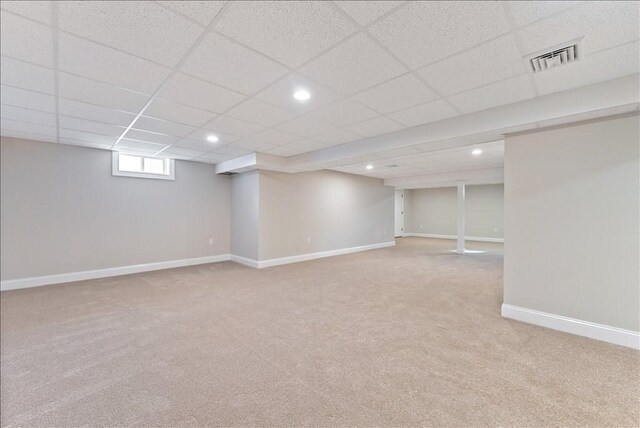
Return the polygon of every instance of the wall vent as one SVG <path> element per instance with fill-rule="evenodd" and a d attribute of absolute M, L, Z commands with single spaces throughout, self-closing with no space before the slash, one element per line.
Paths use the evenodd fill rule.
<path fill-rule="evenodd" d="M 529 60 L 531 66 L 534 73 L 537 73 L 552 68 L 567 64 L 578 60 L 580 56 L 580 52 L 578 44 L 576 43 L 557 49 L 551 51 L 534 57 Z"/>

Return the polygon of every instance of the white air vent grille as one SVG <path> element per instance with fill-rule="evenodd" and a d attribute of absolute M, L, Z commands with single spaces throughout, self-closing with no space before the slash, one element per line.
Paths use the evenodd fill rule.
<path fill-rule="evenodd" d="M 531 58 L 530 62 L 533 72 L 537 73 L 548 69 L 576 61 L 579 57 L 579 53 L 578 44 L 573 44 L 563 48 L 557 49 L 547 53 Z"/>

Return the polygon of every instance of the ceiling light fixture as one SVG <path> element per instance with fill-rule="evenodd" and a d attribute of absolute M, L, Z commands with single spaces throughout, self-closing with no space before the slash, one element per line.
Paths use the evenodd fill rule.
<path fill-rule="evenodd" d="M 300 89 L 295 92 L 294 92 L 293 96 L 296 100 L 301 101 L 306 101 L 310 99 L 311 98 L 311 94 L 306 90 L 304 89 Z"/>
<path fill-rule="evenodd" d="M 472 152 L 473 155 L 477 156 L 481 154 L 482 154 L 482 150 L 478 149 L 474 149 Z"/>
<path fill-rule="evenodd" d="M 367 166 L 366 164 L 366 168 L 367 170 L 371 170 L 373 169 L 373 165 L 369 164 Z"/>
<path fill-rule="evenodd" d="M 211 143 L 215 143 L 219 141 L 219 138 L 215 135 L 212 134 L 208 136 L 207 135 L 206 140 Z"/>

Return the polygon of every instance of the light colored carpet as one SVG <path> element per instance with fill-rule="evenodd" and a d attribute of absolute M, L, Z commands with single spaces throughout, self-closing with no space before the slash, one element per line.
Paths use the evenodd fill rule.
<path fill-rule="evenodd" d="M 501 244 L 469 244 L 472 249 L 488 249 L 487 253 L 459 256 L 449 252 L 455 241 L 403 238 L 396 247 L 278 267 L 258 271 L 228 262 L 1 293 L 1 426 L 303 426 L 639 426 L 639 355 L 637 351 L 500 318 L 502 261 Z"/>

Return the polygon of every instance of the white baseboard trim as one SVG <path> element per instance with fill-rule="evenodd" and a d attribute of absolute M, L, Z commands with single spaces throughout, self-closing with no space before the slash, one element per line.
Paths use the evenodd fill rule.
<path fill-rule="evenodd" d="M 501 313 L 503 317 L 569 333 L 635 349 L 640 349 L 640 332 L 633 331 L 576 319 L 525 308 L 504 304 L 502 304 Z"/>
<path fill-rule="evenodd" d="M 260 261 L 239 256 L 231 255 L 231 260 L 247 266 L 260 269 L 275 266 L 312 260 L 322 258 L 348 254 L 358 252 L 372 250 L 386 247 L 395 246 L 395 240 L 386 242 L 368 245 L 346 248 L 299 255 L 272 259 L 264 260 Z"/>
<path fill-rule="evenodd" d="M 0 281 L 0 290 L 3 291 L 42 286 L 70 282 L 93 279 L 137 273 L 151 271 L 173 268 L 204 264 L 230 260 L 230 254 L 184 259 L 125 266 L 108 268 L 93 270 L 24 278 L 7 280 Z"/>
<path fill-rule="evenodd" d="M 458 236 L 454 235 L 431 234 L 423 233 L 404 233 L 404 237 L 419 237 L 430 238 L 445 239 L 456 240 Z M 466 241 L 489 242 L 495 242 L 504 243 L 504 238 L 481 237 L 466 236 L 465 239 Z"/>
<path fill-rule="evenodd" d="M 231 254 L 230 256 L 230 260 L 237 263 L 250 267 L 255 268 L 259 268 L 259 262 L 256 260 Z"/>
<path fill-rule="evenodd" d="M 388 247 L 396 245 L 395 240 L 386 242 L 361 246 L 326 251 L 293 256 L 265 260 L 258 262 L 258 268 L 264 268 L 281 265 L 300 262 L 322 258 L 348 254 L 358 252 Z"/>

